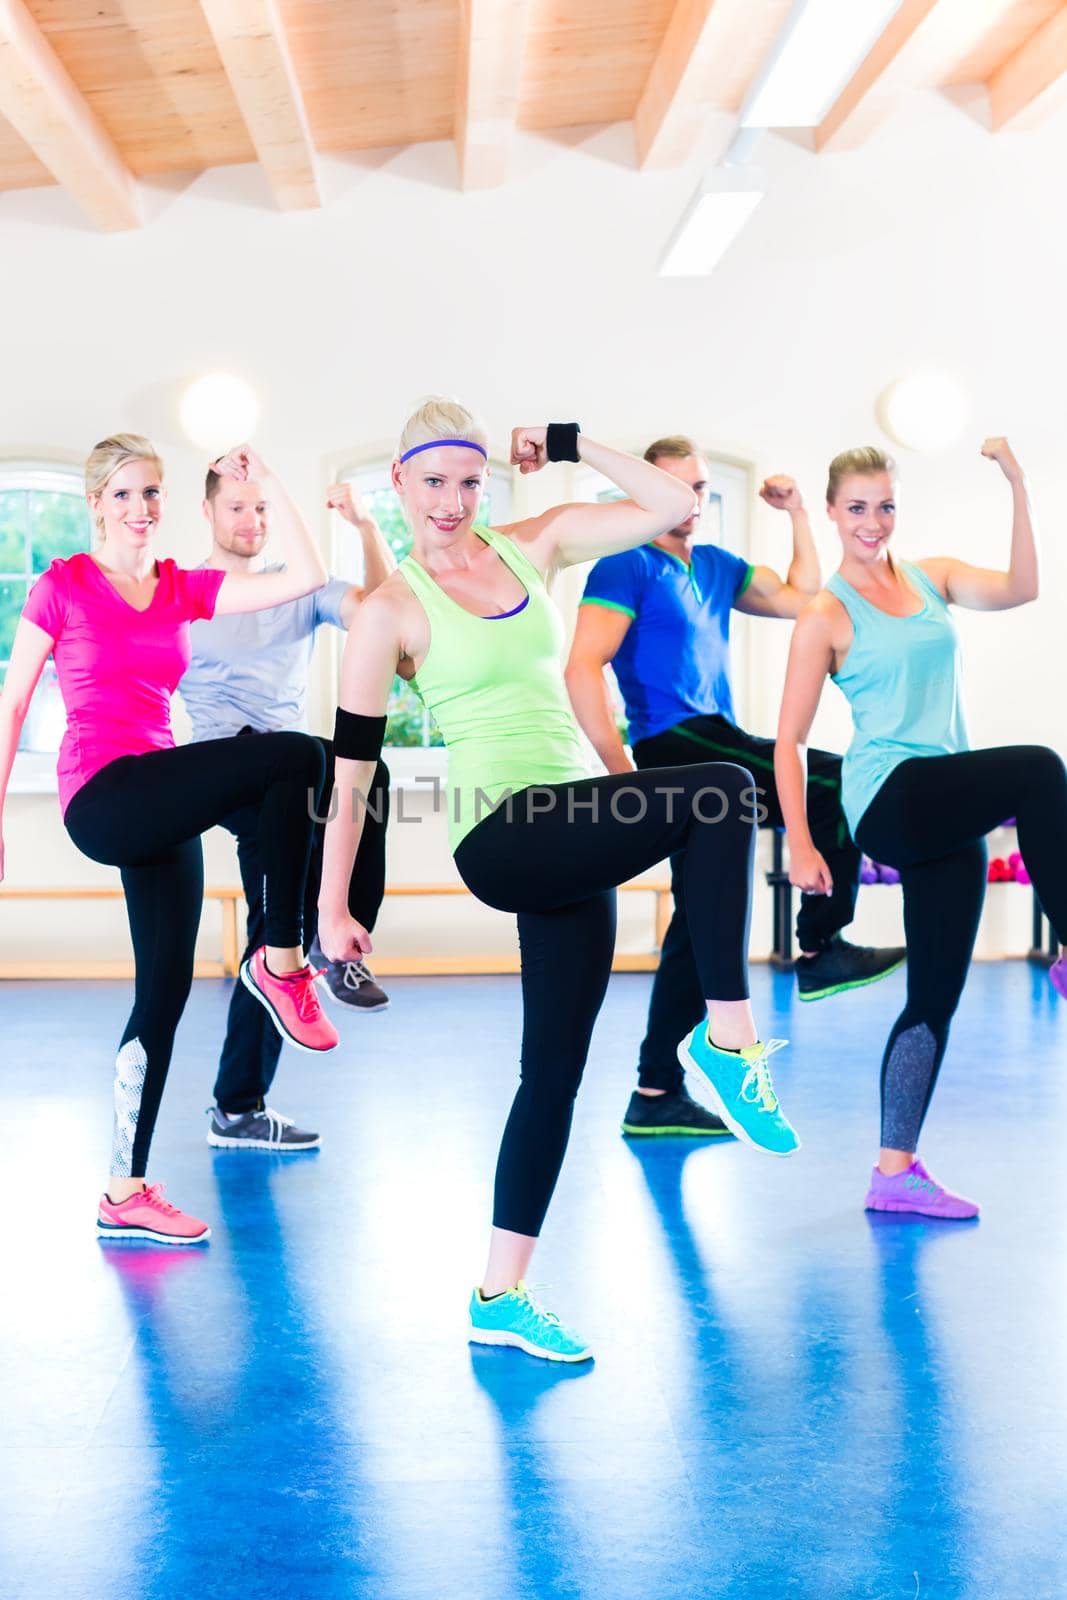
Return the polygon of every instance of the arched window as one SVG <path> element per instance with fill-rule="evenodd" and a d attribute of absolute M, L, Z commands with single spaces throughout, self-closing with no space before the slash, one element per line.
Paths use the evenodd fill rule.
<path fill-rule="evenodd" d="M 80 471 L 48 464 L 0 462 L 0 677 L 5 675 L 17 623 L 32 583 L 56 557 L 66 557 L 90 547 L 92 529 Z M 56 751 L 66 724 L 52 660 L 46 666 L 23 728 L 19 749 Z"/>

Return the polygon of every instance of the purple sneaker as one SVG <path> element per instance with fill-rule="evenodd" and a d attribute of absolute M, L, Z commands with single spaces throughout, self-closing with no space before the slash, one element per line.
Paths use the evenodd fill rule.
<path fill-rule="evenodd" d="M 956 1220 L 975 1218 L 979 1212 L 979 1204 L 947 1191 L 932 1178 L 917 1157 L 908 1169 L 894 1176 L 883 1175 L 877 1166 L 873 1169 L 871 1183 L 865 1202 L 865 1210 L 901 1213 L 916 1213 L 937 1218 Z"/>
<path fill-rule="evenodd" d="M 1061 956 L 1049 969 L 1049 976 L 1051 984 L 1061 998 L 1067 999 L 1067 959 Z"/>

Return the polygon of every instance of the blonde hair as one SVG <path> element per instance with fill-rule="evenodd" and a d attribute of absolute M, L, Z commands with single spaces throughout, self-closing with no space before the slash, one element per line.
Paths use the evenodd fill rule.
<path fill-rule="evenodd" d="M 677 459 L 685 459 L 691 456 L 698 456 L 702 453 L 695 441 L 687 436 L 678 435 L 661 438 L 650 444 L 644 453 L 644 459 L 653 465 L 658 458 Z"/>
<path fill-rule="evenodd" d="M 114 473 L 131 461 L 153 461 L 158 467 L 161 480 L 163 475 L 163 464 L 159 453 L 150 440 L 136 434 L 118 433 L 98 442 L 91 451 L 85 465 L 85 488 L 87 496 L 101 494 Z M 95 516 L 96 529 L 102 531 L 104 517 L 98 512 Z"/>
<path fill-rule="evenodd" d="M 885 471 L 895 480 L 897 472 L 896 461 L 878 446 L 860 446 L 840 453 L 830 462 L 826 495 L 828 505 L 834 503 L 843 477 L 850 475 L 872 476 Z"/>
<path fill-rule="evenodd" d="M 443 396 L 429 396 L 409 417 L 400 435 L 397 452 L 398 458 L 412 448 L 444 439 L 466 439 L 488 450 L 488 435 L 486 429 L 458 400 Z"/>

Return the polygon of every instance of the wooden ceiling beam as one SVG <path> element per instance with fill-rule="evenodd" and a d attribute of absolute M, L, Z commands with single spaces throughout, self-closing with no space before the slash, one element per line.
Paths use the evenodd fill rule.
<path fill-rule="evenodd" d="M 1017 51 L 1002 64 L 987 82 L 992 128 L 998 130 L 1029 108 L 1037 98 L 1067 71 L 1067 10 L 1061 10 L 1048 19 Z"/>
<path fill-rule="evenodd" d="M 461 25 L 454 134 L 461 187 L 466 190 L 499 186 L 509 175 L 519 103 L 523 63 L 531 0 L 460 0 Z"/>
<path fill-rule="evenodd" d="M 255 151 L 281 211 L 320 207 L 322 203 L 315 166 L 315 153 L 302 95 L 290 55 L 287 38 L 274 0 L 199 0 Z"/>
<path fill-rule="evenodd" d="M 143 223 L 136 183 L 119 150 L 83 96 L 22 0 L 0 0 L 0 111 L 47 170 L 98 227 L 110 231 L 137 228 Z"/>
<path fill-rule="evenodd" d="M 791 8 L 791 0 L 763 0 L 759 7 L 753 7 L 750 0 L 677 0 L 634 115 L 634 130 L 638 165 L 642 168 L 664 168 L 683 164 L 696 150 L 711 111 L 737 112 Z"/>
<path fill-rule="evenodd" d="M 856 148 L 896 108 L 911 90 L 938 87 L 952 79 L 955 68 L 1014 8 L 1018 0 L 904 0 L 902 5 L 815 132 L 815 150 Z"/>

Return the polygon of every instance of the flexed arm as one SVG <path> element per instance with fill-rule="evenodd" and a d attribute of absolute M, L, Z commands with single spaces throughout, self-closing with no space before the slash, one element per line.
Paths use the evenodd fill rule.
<path fill-rule="evenodd" d="M 981 451 L 982 455 L 998 464 L 1012 488 L 1012 522 L 1009 564 L 1006 571 L 978 567 L 957 559 L 941 557 L 923 560 L 919 564 L 938 586 L 947 600 L 970 609 L 983 610 L 1008 609 L 1034 601 L 1039 595 L 1039 565 L 1034 518 L 1025 474 L 1005 437 L 985 439 Z"/>
<path fill-rule="evenodd" d="M 254 481 L 262 486 L 270 500 L 274 513 L 274 530 L 282 547 L 286 570 L 272 573 L 227 573 L 219 589 L 216 605 L 216 614 L 236 614 L 266 609 L 297 599 L 322 587 L 328 579 L 327 570 L 307 525 L 278 476 L 246 444 L 237 447 L 212 464 L 215 473 L 242 481 Z"/>
<path fill-rule="evenodd" d="M 594 504 L 565 503 L 514 527 L 513 535 L 540 570 L 584 562 L 646 543 L 684 523 L 693 513 L 697 503 L 691 489 L 679 479 L 640 458 L 599 443 L 581 434 L 577 435 L 577 458 L 615 483 L 629 497 L 625 500 Z M 513 429 L 511 460 L 524 475 L 541 470 L 548 462 L 545 427 Z"/>
<path fill-rule="evenodd" d="M 758 493 L 765 504 L 788 513 L 792 525 L 793 553 L 787 575 L 784 580 L 770 567 L 759 565 L 754 568 L 749 582 L 735 601 L 735 609 L 753 615 L 782 618 L 796 618 L 821 587 L 820 566 L 808 515 L 795 480 L 785 475 L 776 475 L 765 480 Z"/>

